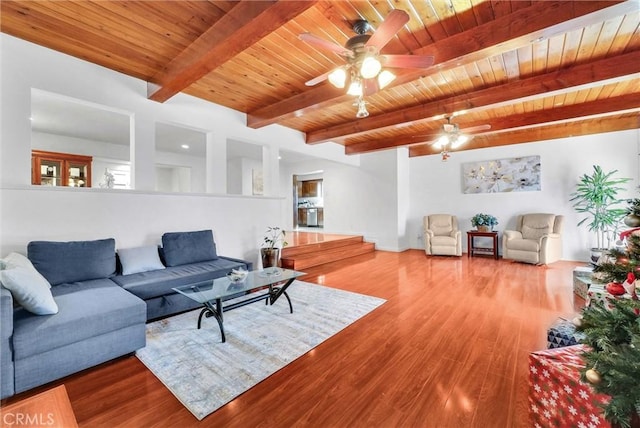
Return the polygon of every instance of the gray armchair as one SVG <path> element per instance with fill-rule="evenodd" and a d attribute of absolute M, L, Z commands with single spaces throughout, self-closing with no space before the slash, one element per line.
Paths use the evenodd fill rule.
<path fill-rule="evenodd" d="M 505 230 L 503 234 L 503 258 L 535 264 L 549 264 L 561 259 L 562 255 L 562 236 L 563 216 L 545 213 L 519 215 L 516 221 L 516 230 Z"/>
<path fill-rule="evenodd" d="M 458 227 L 458 222 L 456 216 L 445 214 L 434 214 L 423 217 L 425 249 L 426 254 L 431 255 L 443 255 L 462 256 L 462 234 Z"/>

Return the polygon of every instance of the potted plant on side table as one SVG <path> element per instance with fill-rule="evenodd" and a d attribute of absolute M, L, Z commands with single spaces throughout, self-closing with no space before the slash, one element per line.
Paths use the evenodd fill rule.
<path fill-rule="evenodd" d="M 480 213 L 475 215 L 471 218 L 471 222 L 472 226 L 476 227 L 477 231 L 486 232 L 492 231 L 494 226 L 498 224 L 497 218 L 489 214 Z"/>
<path fill-rule="evenodd" d="M 591 260 L 595 265 L 604 251 L 608 250 L 611 245 L 612 238 L 617 224 L 627 213 L 625 208 L 615 207 L 627 200 L 617 198 L 617 193 L 625 189 L 620 185 L 629 182 L 630 178 L 613 178 L 613 175 L 619 171 L 615 170 L 605 173 L 599 165 L 593 165 L 593 171 L 591 175 L 583 174 L 577 183 L 575 192 L 572 193 L 570 201 L 574 203 L 573 207 L 579 213 L 588 215 L 576 224 L 580 226 L 589 220 L 587 225 L 590 231 L 595 232 L 596 236 L 596 247 L 591 248 Z"/>
<path fill-rule="evenodd" d="M 285 241 L 286 231 L 278 227 L 268 227 L 265 233 L 261 247 L 261 259 L 263 268 L 270 267 L 278 267 L 280 260 L 280 253 L 282 248 L 289 244 Z"/>

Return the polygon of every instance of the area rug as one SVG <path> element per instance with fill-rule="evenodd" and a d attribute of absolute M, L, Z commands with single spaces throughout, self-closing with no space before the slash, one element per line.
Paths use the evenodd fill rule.
<path fill-rule="evenodd" d="M 299 281 L 295 281 L 288 289 L 294 312 L 290 315 L 288 304 L 284 296 L 272 306 L 258 302 L 224 313 L 226 343 L 222 343 L 218 325 L 214 318 L 203 318 L 202 328 L 197 330 L 197 320 L 200 309 L 148 324 L 146 346 L 135 354 L 199 421 L 266 378 L 384 303 L 383 299 Z"/>

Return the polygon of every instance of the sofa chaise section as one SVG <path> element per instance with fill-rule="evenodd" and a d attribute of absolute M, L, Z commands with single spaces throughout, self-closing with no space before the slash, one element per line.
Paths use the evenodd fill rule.
<path fill-rule="evenodd" d="M 132 352 L 145 346 L 146 307 L 143 301 L 124 290 L 108 278 L 61 284 L 52 287 L 52 293 L 60 311 L 56 315 L 34 316 L 24 309 L 17 310 L 14 316 L 13 346 L 15 373 L 15 392 L 18 393 Z"/>
<path fill-rule="evenodd" d="M 46 283 L 44 287 L 56 307 L 55 311 L 42 314 L 20 305 L 14 305 L 15 296 L 6 290 L 2 289 L 2 325 L 0 338 L 2 342 L 2 398 L 13 395 L 79 371 L 133 352 L 145 346 L 146 305 L 142 300 L 124 290 L 110 279 L 116 272 L 115 239 L 105 239 L 90 241 L 55 242 L 49 241 L 31 241 L 27 248 L 29 266 Z M 4 376 L 12 376 L 13 388 Z M 3 281 L 10 277 L 3 272 Z"/>

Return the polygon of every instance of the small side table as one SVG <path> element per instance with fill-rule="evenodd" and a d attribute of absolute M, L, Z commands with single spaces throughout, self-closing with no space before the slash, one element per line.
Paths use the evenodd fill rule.
<path fill-rule="evenodd" d="M 467 231 L 467 244 L 468 251 L 467 253 L 468 257 L 474 256 L 476 254 L 492 255 L 496 259 L 498 259 L 498 232 L 494 231 L 484 232 L 475 230 Z M 488 237 L 493 238 L 491 248 L 485 247 L 476 247 L 474 243 L 474 237 Z"/>

